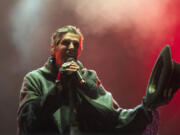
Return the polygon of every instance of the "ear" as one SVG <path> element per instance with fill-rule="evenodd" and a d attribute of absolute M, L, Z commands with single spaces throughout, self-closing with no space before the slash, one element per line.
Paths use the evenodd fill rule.
<path fill-rule="evenodd" d="M 79 42 L 78 54 L 78 58 L 79 57 L 83 49 L 83 42 L 82 44 L 83 40 L 82 37 L 80 37 Z"/>
<path fill-rule="evenodd" d="M 55 51 L 55 46 L 52 42 L 50 46 L 50 51 L 51 55 L 54 55 Z"/>

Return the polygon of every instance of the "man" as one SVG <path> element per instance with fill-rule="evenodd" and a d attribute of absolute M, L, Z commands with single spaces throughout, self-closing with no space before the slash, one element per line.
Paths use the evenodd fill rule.
<path fill-rule="evenodd" d="M 141 135 L 152 121 L 154 111 L 142 104 L 132 109 L 121 109 L 115 101 L 110 93 L 104 89 L 100 81 L 97 76 L 95 71 L 85 69 L 78 60 L 83 47 L 83 36 L 79 29 L 73 26 L 66 26 L 59 29 L 52 35 L 51 48 L 51 56 L 43 67 L 28 73 L 24 78 L 23 84 L 20 93 L 20 101 L 18 113 L 18 130 L 20 135 L 29 134 L 57 134 L 61 135 L 68 134 L 88 134 L 86 133 L 94 134 L 98 133 L 109 134 L 123 134 Z M 147 130 L 151 130 L 150 126 Z"/>

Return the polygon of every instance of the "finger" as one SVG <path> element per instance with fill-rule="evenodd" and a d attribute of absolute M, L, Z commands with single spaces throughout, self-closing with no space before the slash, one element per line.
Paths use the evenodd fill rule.
<path fill-rule="evenodd" d="M 67 72 L 76 72 L 78 70 L 76 69 L 66 69 Z"/>
<path fill-rule="evenodd" d="M 74 69 L 79 70 L 81 68 L 74 66 L 72 66 L 66 69 Z"/>
<path fill-rule="evenodd" d="M 73 69 L 80 69 L 80 67 L 76 65 L 72 65 L 68 68 Z"/>
<path fill-rule="evenodd" d="M 73 61 L 72 63 L 71 61 L 71 65 L 77 65 L 77 63 Z"/>
<path fill-rule="evenodd" d="M 79 70 L 79 67 L 71 67 L 67 69 L 77 70 L 75 71 Z"/>
<path fill-rule="evenodd" d="M 75 64 L 71 63 L 73 64 L 70 64 L 70 66 L 78 66 L 79 68 L 79 65 Z"/>

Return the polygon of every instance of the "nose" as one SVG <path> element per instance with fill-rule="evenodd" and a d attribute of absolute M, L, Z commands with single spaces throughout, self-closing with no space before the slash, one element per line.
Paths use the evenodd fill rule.
<path fill-rule="evenodd" d="M 73 50 L 74 49 L 74 45 L 73 42 L 71 42 L 68 47 L 68 49 Z"/>

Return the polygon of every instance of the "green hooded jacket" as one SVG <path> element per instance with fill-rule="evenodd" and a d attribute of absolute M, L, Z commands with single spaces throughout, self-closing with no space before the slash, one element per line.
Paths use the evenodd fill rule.
<path fill-rule="evenodd" d="M 86 82 L 84 85 L 80 84 L 77 80 L 74 75 L 69 76 L 61 75 L 61 81 L 63 87 L 59 88 L 56 81 L 58 70 L 51 57 L 43 67 L 28 73 L 24 78 L 24 79 L 20 93 L 20 100 L 18 112 L 18 134 L 21 135 L 44 134 L 51 134 L 64 135 L 70 133 L 71 128 L 78 129 L 78 132 L 83 134 L 91 133 L 96 134 L 101 133 L 106 134 L 131 135 L 141 135 L 145 129 L 148 124 L 152 121 L 152 113 L 147 111 L 141 104 L 133 109 L 124 109 L 120 108 L 113 98 L 110 92 L 104 89 L 95 71 L 85 69 L 79 61 L 78 63 L 81 68 L 81 72 L 82 76 Z"/>

